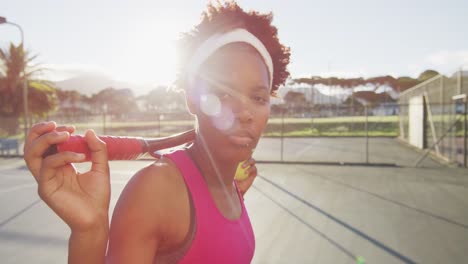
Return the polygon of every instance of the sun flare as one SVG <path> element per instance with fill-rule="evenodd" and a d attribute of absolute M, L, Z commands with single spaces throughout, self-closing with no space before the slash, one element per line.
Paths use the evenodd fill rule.
<path fill-rule="evenodd" d="M 128 41 L 123 45 L 121 45 L 122 50 L 120 54 L 121 58 L 118 61 L 120 62 L 113 71 L 116 75 L 116 79 L 138 83 L 165 84 L 170 84 L 174 81 L 176 73 L 176 45 L 175 38 L 176 34 L 169 27 L 163 28 L 159 26 L 152 30 L 142 31 L 136 31 L 129 34 Z"/>

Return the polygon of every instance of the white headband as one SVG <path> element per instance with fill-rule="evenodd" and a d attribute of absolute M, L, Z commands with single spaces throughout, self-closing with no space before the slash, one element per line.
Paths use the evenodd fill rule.
<path fill-rule="evenodd" d="M 190 84 L 193 84 L 194 79 L 200 66 L 215 52 L 222 47 L 232 43 L 241 42 L 249 44 L 255 48 L 259 53 L 262 57 L 268 69 L 270 81 L 270 89 L 272 88 L 273 78 L 273 65 L 271 57 L 265 46 L 264 46 L 260 40 L 251 33 L 244 29 L 239 28 L 223 34 L 217 34 L 212 36 L 203 42 L 197 49 L 190 61 L 187 68 L 188 80 Z"/>

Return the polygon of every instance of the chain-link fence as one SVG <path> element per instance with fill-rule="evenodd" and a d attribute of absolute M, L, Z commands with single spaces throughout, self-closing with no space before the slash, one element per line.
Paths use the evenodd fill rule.
<path fill-rule="evenodd" d="M 467 112 L 466 105 L 466 96 L 468 93 L 468 71 L 460 70 L 450 76 L 439 75 L 406 91 L 401 94 L 399 99 L 400 105 L 400 137 L 405 141 L 419 148 L 424 149 L 451 163 L 467 166 L 466 161 L 466 132 L 467 128 L 466 119 Z"/>
<path fill-rule="evenodd" d="M 0 157 L 11 156 L 17 156 L 21 154 L 21 147 L 23 140 L 24 134 L 25 133 L 21 134 L 23 127 L 23 123 L 21 118 L 4 116 L 4 117 L 0 116 Z"/>
<path fill-rule="evenodd" d="M 49 116 L 47 120 L 52 120 L 60 124 L 71 124 L 75 126 L 78 133 L 82 134 L 87 129 L 93 129 L 99 134 L 107 135 L 124 136 L 155 137 L 159 137 L 171 135 L 180 132 L 185 131 L 194 127 L 194 117 L 187 112 L 172 112 L 170 113 L 146 113 L 125 114 L 115 115 L 103 113 L 102 114 L 81 116 L 65 116 L 57 114 L 52 116 Z"/>
<path fill-rule="evenodd" d="M 399 145 L 395 139 L 399 134 L 399 104 L 392 103 L 373 106 L 355 105 L 351 106 L 335 105 L 293 108 L 272 107 L 272 112 L 254 156 L 258 161 L 287 162 L 328 163 L 354 163 L 403 164 L 399 154 Z M 40 120 L 33 120 L 33 122 L 48 120 L 53 120 L 59 124 L 71 124 L 75 126 L 78 134 L 82 134 L 87 128 L 92 128 L 99 134 L 122 136 L 159 137 L 173 134 L 193 128 L 195 124 L 195 118 L 186 112 L 158 113 L 147 114 L 143 113 L 136 114 L 114 115 L 104 113 L 92 115 L 87 115 L 60 112 Z M 15 137 L 19 140 L 21 146 L 22 136 L 21 124 L 19 124 Z M 2 127 L 6 126 L 7 122 L 2 122 Z M 9 154 L 16 154 L 15 150 Z"/>
<path fill-rule="evenodd" d="M 422 86 L 422 90 L 412 89 L 403 95 L 399 103 L 385 102 L 380 104 L 326 105 L 304 106 L 292 108 L 277 106 L 272 106 L 271 115 L 254 155 L 258 161 L 273 162 L 287 162 L 337 164 L 371 164 L 413 166 L 424 153 L 418 151 L 398 142 L 397 137 L 409 142 L 410 123 L 409 108 L 414 107 L 410 103 L 405 104 L 416 90 L 427 94 L 428 115 L 425 125 L 424 147 L 429 149 L 433 145 L 438 146 L 439 156 L 451 161 L 458 161 L 462 160 L 460 147 L 464 139 L 462 135 L 466 129 L 461 122 L 460 106 L 454 104 L 451 98 L 458 93 L 457 78 L 437 77 Z M 71 124 L 75 126 L 78 134 L 83 134 L 86 129 L 90 128 L 103 135 L 152 137 L 165 136 L 188 130 L 195 126 L 195 118 L 187 112 L 112 114 L 105 113 L 86 115 L 71 112 L 63 113 L 59 112 L 41 119 L 32 119 L 33 123 L 46 120 L 53 120 L 60 124 Z M 2 155 L 15 155 L 22 152 L 23 133 L 21 120 L 0 118 L 1 126 L 0 130 L 2 141 Z M 431 156 L 422 160 L 421 166 L 440 166 Z M 457 119 L 458 121 L 451 130 L 449 128 Z M 16 146 L 9 141 L 17 141 Z M 437 95 L 445 99 L 438 100 Z M 440 85 L 444 87 L 441 92 Z"/>
<path fill-rule="evenodd" d="M 390 102 L 371 105 L 331 105 L 294 110 L 290 109 L 285 109 L 272 114 L 265 130 L 264 135 L 255 153 L 255 157 L 262 161 L 294 163 L 337 164 L 360 165 L 389 165 L 412 166 L 422 153 L 399 142 L 400 128 L 399 114 L 400 104 Z M 422 162 L 421 166 L 432 167 L 442 166 L 437 158 L 430 157 Z"/>

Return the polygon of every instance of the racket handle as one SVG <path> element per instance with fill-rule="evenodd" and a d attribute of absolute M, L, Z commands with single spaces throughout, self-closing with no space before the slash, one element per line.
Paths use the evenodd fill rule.
<path fill-rule="evenodd" d="M 143 138 L 131 137 L 103 136 L 99 136 L 100 139 L 106 143 L 108 156 L 108 160 L 134 160 L 148 151 L 146 142 Z M 91 150 L 89 149 L 84 137 L 80 135 L 72 135 L 67 141 L 56 145 L 52 145 L 42 156 L 45 157 L 56 153 L 68 151 L 86 154 L 86 161 L 91 161 Z"/>
<path fill-rule="evenodd" d="M 166 137 L 158 138 L 123 137 L 113 136 L 99 136 L 100 139 L 106 143 L 108 156 L 108 160 L 135 160 L 147 152 L 154 157 L 158 158 L 156 151 L 174 147 L 191 142 L 195 139 L 196 133 L 194 129 Z M 44 158 L 50 155 L 61 152 L 68 151 L 86 154 L 86 161 L 91 161 L 91 152 L 83 136 L 79 135 L 72 135 L 67 141 L 59 144 L 50 146 L 43 154 Z"/>

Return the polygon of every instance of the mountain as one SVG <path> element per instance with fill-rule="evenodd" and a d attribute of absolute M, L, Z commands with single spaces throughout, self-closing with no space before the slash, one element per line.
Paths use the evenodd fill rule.
<path fill-rule="evenodd" d="M 111 87 L 116 89 L 120 89 L 127 88 L 132 90 L 136 96 L 145 94 L 156 87 L 152 85 L 141 85 L 125 82 L 113 80 L 113 79 L 103 74 L 93 73 L 86 73 L 61 81 L 55 82 L 55 85 L 62 90 L 67 91 L 74 90 L 84 95 L 90 96 L 97 93 L 103 89 Z"/>

